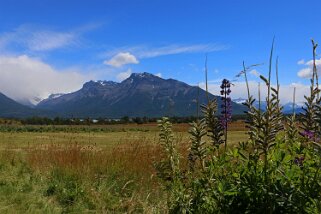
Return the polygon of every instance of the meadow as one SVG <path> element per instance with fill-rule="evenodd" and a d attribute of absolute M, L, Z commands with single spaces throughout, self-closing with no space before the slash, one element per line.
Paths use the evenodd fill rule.
<path fill-rule="evenodd" d="M 272 86 L 273 42 L 270 55 L 268 77 L 260 76 L 263 87 L 258 86 L 258 107 L 254 106 L 255 99 L 251 94 L 246 73 L 255 65 L 247 66 L 243 63 L 243 69 L 238 76 L 244 76 L 247 88 L 248 99 L 243 103 L 247 108 L 244 121 L 232 122 L 231 82 L 224 78 L 220 87 L 221 100 L 220 113 L 217 99 L 207 99 L 207 103 L 200 105 L 200 111 L 194 122 L 187 124 L 176 124 L 169 118 L 163 116 L 157 123 L 141 124 L 93 125 L 72 125 L 68 126 L 54 125 L 41 126 L 37 125 L 3 124 L 0 128 L 0 213 L 7 213 L 234 213 L 321 213 L 321 94 L 315 57 L 317 45 L 312 39 L 313 51 L 313 69 L 309 94 L 305 96 L 305 103 L 299 116 L 295 112 L 295 87 L 293 93 L 293 114 L 283 115 L 281 102 L 279 97 L 278 64 L 277 58 L 275 73 L 276 85 Z M 267 96 L 261 99 L 261 90 L 266 90 Z M 266 104 L 264 109 L 260 108 L 263 99 Z"/>
<path fill-rule="evenodd" d="M 160 148 L 158 144 L 159 136 L 159 129 L 156 124 L 145 124 L 141 125 L 131 124 L 117 125 L 67 126 L 38 126 L 2 125 L 0 129 L 0 213 L 168 213 L 168 208 L 166 202 L 166 193 L 160 185 L 153 164 L 160 159 Z M 186 154 L 189 143 L 189 138 L 187 132 L 190 124 L 178 124 L 173 127 L 176 140 L 182 152 Z M 231 126 L 230 140 L 235 143 L 246 139 L 244 124 L 239 122 Z"/>

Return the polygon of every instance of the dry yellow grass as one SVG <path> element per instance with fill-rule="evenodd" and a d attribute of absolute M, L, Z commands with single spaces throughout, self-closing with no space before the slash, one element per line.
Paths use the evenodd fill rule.
<path fill-rule="evenodd" d="M 166 197 L 159 185 L 153 163 L 160 159 L 162 153 L 157 143 L 158 139 L 158 128 L 151 124 L 147 126 L 139 126 L 150 131 L 135 131 L 131 125 L 126 131 L 122 130 L 110 132 L 69 133 L 61 132 L 56 133 L 50 132 L 34 133 L 26 132 L 16 133 L 4 132 L 0 133 L 0 194 L 6 197 L 1 197 L 0 208 L 3 212 L 30 213 L 39 213 L 43 212 L 56 213 L 67 212 L 130 213 L 134 212 L 143 213 L 162 213 L 166 208 Z M 185 161 L 188 151 L 189 140 L 186 132 L 188 128 L 187 124 L 174 125 L 175 135 L 179 145 L 181 155 Z M 228 138 L 234 143 L 246 138 L 244 131 L 231 131 Z M 183 165 L 187 164 L 182 160 Z"/>

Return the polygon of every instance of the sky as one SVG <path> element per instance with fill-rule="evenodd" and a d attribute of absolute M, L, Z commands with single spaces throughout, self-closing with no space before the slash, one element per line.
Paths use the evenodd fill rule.
<path fill-rule="evenodd" d="M 297 102 L 303 102 L 303 95 L 307 93 L 311 68 L 312 50 L 311 37 L 317 42 L 321 40 L 321 31 L 319 14 L 321 2 L 317 0 L 285 0 L 281 1 L 271 0 L 267 1 L 259 0 L 227 0 L 223 1 L 213 0 L 86 0 L 79 1 L 69 0 L 12 0 L 8 1 L 0 0 L 0 91 L 10 97 L 18 101 L 35 103 L 38 98 L 42 99 L 53 93 L 67 93 L 80 89 L 83 83 L 89 80 L 111 80 L 119 82 L 128 77 L 131 73 L 148 72 L 166 79 L 172 78 L 194 85 L 204 86 L 204 63 L 207 56 L 209 86 L 211 93 L 218 94 L 220 82 L 224 77 L 233 81 L 232 98 L 246 98 L 246 92 L 243 78 L 234 78 L 242 69 L 242 61 L 247 65 L 262 64 L 249 70 L 251 91 L 256 95 L 260 74 L 267 75 L 269 56 L 273 37 L 275 37 L 275 46 L 273 58 L 273 69 L 278 56 L 281 91 L 281 98 L 283 103 L 291 101 L 293 88 L 297 87 Z M 321 56 L 317 54 L 317 64 L 321 71 Z"/>

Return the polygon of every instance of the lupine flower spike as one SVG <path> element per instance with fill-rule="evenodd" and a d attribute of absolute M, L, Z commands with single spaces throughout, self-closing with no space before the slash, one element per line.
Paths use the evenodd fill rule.
<path fill-rule="evenodd" d="M 225 148 L 226 150 L 227 138 L 227 133 L 228 123 L 231 121 L 232 113 L 231 99 L 229 96 L 231 92 L 231 84 L 229 80 L 225 79 L 224 78 L 220 87 L 221 89 L 220 94 L 221 92 L 221 98 L 222 102 L 221 107 L 221 124 L 224 130 L 224 134 Z"/>

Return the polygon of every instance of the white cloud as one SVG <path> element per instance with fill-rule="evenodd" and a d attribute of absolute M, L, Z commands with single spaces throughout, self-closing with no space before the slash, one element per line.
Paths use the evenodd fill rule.
<path fill-rule="evenodd" d="M 294 87 L 296 88 L 296 103 L 300 103 L 304 102 L 304 95 L 310 94 L 309 93 L 309 85 L 305 85 L 300 83 L 294 83 L 286 85 L 281 85 L 280 88 L 280 97 L 281 103 L 286 104 L 284 103 L 292 102 L 293 98 L 292 96 Z M 231 95 L 232 99 L 243 98 L 247 98 L 247 92 L 246 83 L 244 82 L 233 82 L 234 85 L 233 85 L 231 89 L 232 91 Z M 249 86 L 251 95 L 253 95 L 257 100 L 258 98 L 258 82 L 253 81 L 249 81 Z M 214 94 L 218 95 L 220 90 L 220 83 L 215 83 L 211 84 L 212 83 L 208 84 L 209 88 L 209 91 Z M 267 92 L 265 84 L 261 82 L 261 99 L 263 100 L 267 96 Z M 205 83 L 201 83 L 200 86 L 201 88 L 205 89 Z"/>
<path fill-rule="evenodd" d="M 90 25 L 84 25 L 84 26 L 66 31 L 58 31 L 46 28 L 43 28 L 31 25 L 22 25 L 11 31 L 0 34 L 0 49 L 14 49 L 19 48 L 20 50 L 24 50 L 36 52 L 45 51 L 50 51 L 61 48 L 72 47 L 79 46 L 81 42 L 81 37 L 83 33 L 90 31 L 99 26 L 92 24 Z"/>
<path fill-rule="evenodd" d="M 304 64 L 306 67 L 301 69 L 297 74 L 299 77 L 304 78 L 310 78 L 312 77 L 313 67 L 313 60 L 311 60 L 309 61 Z M 320 59 L 316 59 L 316 65 L 318 73 L 321 73 L 321 57 Z"/>
<path fill-rule="evenodd" d="M 228 48 L 227 47 L 222 45 L 212 44 L 198 44 L 194 45 L 172 45 L 156 48 L 149 48 L 144 50 L 140 50 L 137 52 L 137 56 L 141 58 L 149 58 L 161 56 L 165 55 L 169 55 L 187 53 L 211 52 L 224 50 Z"/>
<path fill-rule="evenodd" d="M 305 69 L 301 69 L 297 74 L 299 77 L 304 78 L 311 78 L 312 74 L 312 69 L 310 68 L 303 68 Z"/>
<path fill-rule="evenodd" d="M 305 60 L 303 59 L 299 60 L 297 63 L 298 65 L 302 65 L 305 64 Z"/>
<path fill-rule="evenodd" d="M 259 77 L 260 75 L 260 73 L 255 69 L 254 69 L 250 71 L 250 74 L 254 75 L 255 77 Z"/>
<path fill-rule="evenodd" d="M 41 32 L 36 32 L 32 34 L 30 38 L 26 42 L 27 47 L 31 50 L 34 51 L 46 51 L 56 49 L 63 47 L 72 45 L 76 43 L 77 37 L 74 33 L 63 33 L 57 32 L 43 31 L 39 31 Z"/>
<path fill-rule="evenodd" d="M 104 64 L 109 65 L 115 67 L 120 67 L 127 64 L 138 64 L 139 62 L 134 55 L 133 55 L 128 52 L 120 52 L 114 56 L 109 60 L 104 61 Z"/>
<path fill-rule="evenodd" d="M 16 48 L 18 47 L 30 51 L 50 51 L 56 49 L 61 48 L 78 45 L 80 41 L 79 37 L 82 32 L 77 30 L 71 31 L 62 32 L 45 29 L 41 29 L 31 26 L 27 25 L 23 25 L 10 32 L 5 32 L 7 33 L 0 34 L 0 48 L 5 49 Z"/>
<path fill-rule="evenodd" d="M 120 74 L 117 74 L 116 78 L 118 79 L 116 80 L 122 81 L 128 78 L 132 73 L 131 69 L 128 69 L 127 71 L 119 73 Z"/>
<path fill-rule="evenodd" d="M 157 73 L 154 75 L 161 78 L 162 76 L 162 74 L 161 73 Z"/>
<path fill-rule="evenodd" d="M 120 52 L 129 52 L 133 53 L 136 57 L 140 59 L 147 58 L 151 58 L 161 56 L 178 54 L 189 53 L 208 53 L 212 52 L 225 50 L 229 48 L 229 47 L 230 46 L 213 43 L 208 43 L 210 44 L 202 44 L 184 45 L 180 45 L 176 44 L 159 47 L 150 47 L 145 45 L 128 47 L 124 47 L 118 48 L 115 50 L 109 51 L 103 54 L 105 58 L 106 56 L 109 57 L 114 55 Z"/>
<path fill-rule="evenodd" d="M 321 57 L 320 59 L 316 59 L 316 63 L 315 61 L 316 65 L 317 66 L 321 66 Z M 306 62 L 306 66 L 307 65 L 312 67 L 313 65 L 313 60 L 309 60 L 311 61 Z"/>
<path fill-rule="evenodd" d="M 93 78 L 91 75 L 84 75 L 75 70 L 63 71 L 59 71 L 38 59 L 32 58 L 25 55 L 15 57 L 9 56 L 0 56 L 0 91 L 9 97 L 20 102 L 28 100 L 32 102 L 33 98 L 44 98 L 53 93 L 68 93 L 80 89 L 83 83 Z"/>

